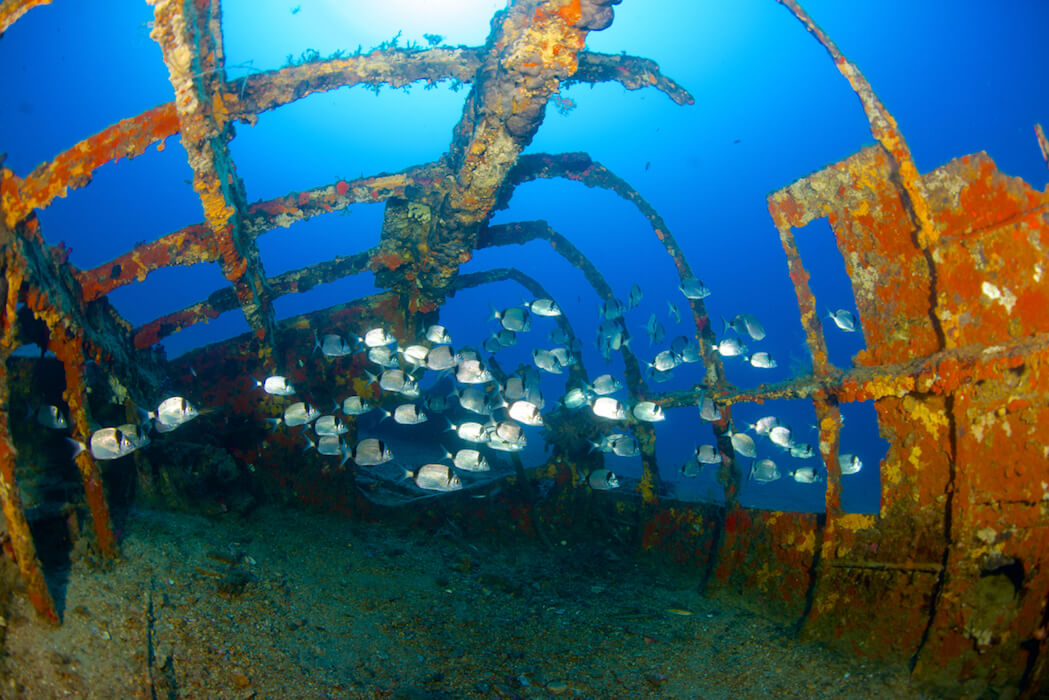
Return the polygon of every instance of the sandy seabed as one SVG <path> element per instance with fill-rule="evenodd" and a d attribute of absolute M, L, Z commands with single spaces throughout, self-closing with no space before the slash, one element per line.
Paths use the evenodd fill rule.
<path fill-rule="evenodd" d="M 572 697 L 593 698 L 919 698 L 904 667 L 889 667 L 798 640 L 783 625 L 699 594 L 691 577 L 633 561 L 612 548 L 588 543 L 554 543 L 552 550 L 526 538 L 498 544 L 464 537 L 450 524 L 434 533 L 269 507 L 241 520 L 144 510 L 131 513 L 122 528 L 121 559 L 105 569 L 79 558 L 65 573 L 59 597 L 64 623 L 57 628 L 38 621 L 24 595 L 16 594 L 6 620 L 0 690 L 4 698 L 403 698 L 407 699 Z"/>

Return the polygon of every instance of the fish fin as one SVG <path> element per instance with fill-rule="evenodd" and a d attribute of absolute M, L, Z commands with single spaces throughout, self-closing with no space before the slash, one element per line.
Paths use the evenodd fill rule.
<path fill-rule="evenodd" d="M 262 382 L 257 379 L 252 375 L 248 375 L 249 377 L 253 382 L 256 388 L 258 387 L 262 387 L 263 386 L 263 382 Z"/>
<path fill-rule="evenodd" d="M 25 418 L 28 422 L 33 416 L 33 407 L 27 399 L 24 403 L 26 407 L 26 413 Z"/>
<path fill-rule="evenodd" d="M 493 320 L 497 320 L 501 318 L 500 314 L 495 308 L 489 299 L 488 303 L 489 307 L 489 314 L 486 320 L 489 321 Z"/>
<path fill-rule="evenodd" d="M 87 450 L 87 446 L 83 443 L 69 437 L 65 438 L 65 439 L 68 444 L 75 450 L 71 458 L 74 459 Z"/>
<path fill-rule="evenodd" d="M 313 335 L 315 343 L 314 345 L 313 354 L 315 354 L 317 350 L 321 349 L 321 345 L 315 328 L 313 331 Z"/>
<path fill-rule="evenodd" d="M 282 422 L 282 418 L 278 417 L 276 418 L 267 418 L 263 419 L 269 424 L 269 431 L 275 431 L 279 427 Z"/>
<path fill-rule="evenodd" d="M 366 386 L 369 386 L 377 381 L 378 376 L 373 374 L 367 370 L 364 370 L 364 374 L 367 376 L 368 380 Z"/>
<path fill-rule="evenodd" d="M 302 450 L 304 452 L 308 451 L 308 450 L 316 448 L 316 442 L 315 444 L 304 431 L 302 434 L 307 444 Z"/>

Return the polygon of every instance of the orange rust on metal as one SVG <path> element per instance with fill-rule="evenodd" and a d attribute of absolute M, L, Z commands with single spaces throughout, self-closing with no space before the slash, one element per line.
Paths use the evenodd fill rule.
<path fill-rule="evenodd" d="M 22 179 L 12 178 L 12 186 L 3 192 L 3 205 L 8 225 L 12 227 L 27 216 L 35 208 L 45 208 L 57 197 L 64 197 L 69 190 L 84 186 L 90 182 L 94 170 L 107 163 L 116 161 L 123 157 L 131 158 L 141 154 L 153 143 L 160 142 L 178 131 L 178 121 L 173 103 L 167 103 L 156 107 L 135 117 L 123 120 L 80 142 L 51 161 L 41 164 Z"/>
<path fill-rule="evenodd" d="M 209 262 L 217 260 L 218 252 L 214 247 L 214 239 L 207 224 L 193 224 L 148 243 L 138 244 L 131 251 L 95 268 L 75 273 L 82 290 L 84 300 L 89 302 L 104 296 L 115 289 L 135 281 L 142 281 L 151 271 L 175 265 L 191 265 L 201 262 Z"/>
<path fill-rule="evenodd" d="M 13 553 L 23 579 L 29 599 L 37 612 L 42 618 L 54 623 L 59 621 L 53 599 L 48 588 L 41 563 L 37 554 L 17 482 L 15 467 L 15 449 L 11 440 L 8 418 L 9 414 L 10 391 L 8 380 L 7 359 L 17 343 L 15 336 L 14 313 L 21 285 L 21 276 L 17 259 L 8 247 L 4 252 L 4 274 L 0 281 L 0 291 L 4 296 L 3 319 L 3 331 L 0 337 L 0 501 Z"/>
<path fill-rule="evenodd" d="M 423 50 L 389 49 L 358 56 L 317 61 L 254 74 L 222 84 L 219 100 L 231 119 L 254 123 L 259 114 L 318 92 L 360 84 L 397 87 L 421 80 L 431 83 L 447 78 L 467 83 L 472 81 L 480 64 L 482 49 L 458 47 Z M 89 183 L 94 170 L 106 163 L 144 153 L 150 146 L 178 133 L 179 124 L 174 102 L 159 105 L 141 114 L 114 124 L 37 167 L 22 180 L 11 172 L 9 185 L 1 191 L 10 226 L 24 218 L 35 208 L 44 208 L 59 196 Z M 635 56 L 583 52 L 580 56 L 578 72 L 563 83 L 616 81 L 631 90 L 652 86 L 662 91 L 678 104 L 693 104 L 693 98 L 674 81 L 660 73 L 657 63 Z"/>
<path fill-rule="evenodd" d="M 491 213 L 508 174 L 524 147 L 531 141 L 542 122 L 547 102 L 563 81 L 573 75 L 578 67 L 578 57 L 589 31 L 604 29 L 612 23 L 613 14 L 609 0 L 529 0 L 512 3 L 495 15 L 483 56 L 460 119 L 453 131 L 453 143 L 444 160 L 450 171 L 449 186 L 433 221 L 429 237 L 429 252 L 415 274 L 420 283 L 418 308 L 427 308 L 439 302 L 459 269 L 461 252 L 474 249 L 478 232 Z"/>
<path fill-rule="evenodd" d="M 236 175 L 228 146 L 232 131 L 229 115 L 221 98 L 224 70 L 218 1 L 195 3 L 183 3 L 176 0 L 152 0 L 154 6 L 154 26 L 151 36 L 160 46 L 175 94 L 175 106 L 181 138 L 194 172 L 194 188 L 201 200 L 206 218 L 221 257 L 223 274 L 232 283 L 249 326 L 264 339 L 263 348 L 270 348 L 274 340 L 275 324 L 271 300 L 255 241 L 245 230 L 246 205 L 242 183 Z"/>
<path fill-rule="evenodd" d="M 84 390 L 85 384 L 83 374 L 85 359 L 83 351 L 84 340 L 79 334 L 63 335 L 59 334 L 51 338 L 50 347 L 63 365 L 65 371 L 66 387 L 63 397 L 69 409 L 70 425 L 74 438 L 87 445 L 92 431 L 86 409 L 87 398 Z M 80 472 L 99 550 L 104 556 L 111 557 L 117 555 L 117 546 L 99 466 L 88 450 L 84 450 L 74 460 Z"/>
<path fill-rule="evenodd" d="M 868 348 L 854 359 L 860 366 L 843 374 L 831 367 L 787 386 L 744 392 L 724 400 L 765 399 L 784 392 L 837 402 L 874 399 L 882 434 L 891 444 L 882 466 L 882 507 L 878 517 L 843 514 L 831 489 L 812 609 L 804 623 L 807 634 L 834 638 L 864 653 L 914 660 L 916 678 L 940 686 L 952 679 L 973 690 L 1019 684 L 1031 657 L 1045 647 L 1038 635 L 1049 593 L 1049 550 L 1044 523 L 1049 512 L 1044 488 L 1049 412 L 1044 397 L 1049 394 L 1049 318 L 1042 311 L 1049 302 L 1042 266 L 1049 240 L 1049 196 L 1000 173 L 985 154 L 961 157 L 923 177 L 936 236 L 926 251 L 920 248 L 896 163 L 876 146 L 769 195 L 770 212 L 781 231 L 825 215 L 829 219 L 853 285 Z M 891 601 L 877 620 L 865 618 L 862 612 L 876 599 Z M 819 427 L 835 432 L 839 421 L 827 414 Z M 835 564 L 856 559 L 871 563 L 863 568 Z M 938 562 L 938 568 L 908 566 L 913 561 Z"/>
<path fill-rule="evenodd" d="M 15 22 L 29 10 L 35 7 L 43 5 L 50 4 L 53 0 L 3 0 L 0 4 L 0 37 Z"/>
<path fill-rule="evenodd" d="M 134 347 L 141 349 L 150 347 L 169 335 L 200 322 L 206 322 L 216 318 L 221 314 L 238 308 L 238 301 L 231 286 L 213 293 L 205 300 L 153 320 L 133 330 Z M 331 260 L 281 274 L 267 280 L 275 299 L 287 294 L 305 292 L 319 284 L 329 283 L 347 276 L 361 273 L 368 269 L 378 251 L 378 247 L 348 256 L 339 256 Z"/>
<path fill-rule="evenodd" d="M 860 100 L 869 123 L 872 135 L 891 155 L 897 164 L 902 187 L 909 205 L 908 210 L 916 220 L 919 246 L 925 247 L 936 241 L 937 233 L 932 222 L 923 187 L 922 179 L 908 147 L 893 117 L 874 92 L 870 84 L 856 66 L 845 57 L 834 43 L 801 7 L 797 0 L 777 0 L 789 10 L 827 50 L 839 70 L 848 81 Z"/>

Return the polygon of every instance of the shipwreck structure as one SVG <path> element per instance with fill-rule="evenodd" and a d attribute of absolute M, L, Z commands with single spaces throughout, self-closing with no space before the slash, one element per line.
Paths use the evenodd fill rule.
<path fill-rule="evenodd" d="M 259 371 L 297 376 L 320 368 L 286 364 L 287 349 L 308 342 L 311 327 L 366 328 L 379 321 L 405 338 L 429 322 L 448 294 L 468 286 L 509 278 L 542 295 L 541 282 L 512 269 L 460 276 L 459 269 L 477 249 L 541 239 L 580 270 L 601 297 L 612 298 L 610 284 L 570 241 L 541 221 L 488 225 L 517 185 L 538 178 L 568 178 L 616 193 L 639 208 L 685 280 L 694 275 L 665 221 L 629 184 L 583 153 L 523 155 L 559 88 L 573 82 L 617 81 L 629 89 L 654 87 L 681 105 L 692 97 L 646 58 L 585 52 L 586 35 L 610 26 L 615 0 L 514 0 L 494 18 L 484 47 L 380 48 L 367 54 L 314 60 L 233 80 L 226 77 L 218 1 L 150 0 L 156 6 L 152 37 L 162 49 L 175 99 L 94 134 L 22 176 L 4 168 L 0 185 L 0 299 L 0 492 L 6 524 L 4 551 L 16 560 L 38 614 L 57 621 L 18 482 L 32 476 L 33 449 L 21 449 L 7 419 L 13 393 L 29 374 L 10 353 L 32 341 L 55 352 L 73 437 L 85 441 L 90 419 L 115 399 L 134 415 L 135 405 L 156 405 L 163 376 L 198 372 L 208 389 L 203 401 L 236 416 L 222 445 L 238 464 L 252 464 L 254 478 L 336 510 L 358 513 L 369 506 L 351 489 L 329 489 L 320 470 L 281 474 L 281 438 L 263 454 L 245 436 L 271 407 L 246 397 L 228 379 Z M 706 372 L 704 391 L 724 409 L 713 427 L 723 458 L 719 473 L 725 505 L 674 503 L 660 497 L 653 431 L 646 423 L 631 423 L 642 450 L 644 471 L 634 508 L 638 544 L 693 567 L 708 595 L 733 595 L 796 623 L 798 631 L 872 657 L 909 660 L 918 681 L 971 694 L 1013 686 L 1030 696 L 1049 690 L 1049 313 L 1049 195 L 999 172 L 986 154 L 965 155 L 929 173 L 919 174 L 899 128 L 864 78 L 793 0 L 779 0 L 824 46 L 861 101 L 877 144 L 787 186 L 768 197 L 768 209 L 781 236 L 814 364 L 812 373 L 778 385 L 738 392 L 725 378 L 703 302 L 690 301 Z M 355 85 L 390 86 L 449 79 L 470 85 L 451 148 L 436 160 L 393 173 L 320 184 L 277 199 L 248 203 L 229 149 L 234 124 L 320 91 Z M 34 212 L 90 181 L 95 170 L 122 157 L 133 157 L 177 134 L 188 154 L 204 221 L 142 244 L 96 269 L 75 269 L 63 249 L 45 244 Z M 819 418 L 819 450 L 829 473 L 824 515 L 745 509 L 737 500 L 741 477 L 728 436 L 733 405 L 776 398 L 810 398 Z M 867 346 L 849 372 L 832 366 L 792 230 L 821 217 L 829 220 L 853 285 Z M 360 202 L 385 202 L 381 241 L 374 249 L 267 278 L 255 242 L 267 231 Z M 863 516 L 843 512 L 838 451 L 841 403 L 874 400 L 881 434 L 892 445 L 882 463 L 881 513 Z M 107 303 L 106 294 L 162 268 L 217 262 L 230 284 L 188 308 L 133 328 Z M 568 414 L 550 418 L 555 454 L 537 472 L 555 479 L 560 495 L 537 509 L 522 488 L 503 502 L 523 529 L 539 531 L 580 499 L 579 472 L 591 458 L 569 438 L 588 428 Z M 366 270 L 373 273 L 383 293 L 278 324 L 273 299 Z M 240 307 L 252 332 L 169 363 L 151 348 L 174 332 Z M 84 534 L 108 557 L 118 548 L 100 469 L 88 452 L 76 457 L 92 528 Z M 646 386 L 637 359 L 623 347 L 630 397 L 655 401 L 667 409 L 696 405 L 697 392 L 659 394 Z M 42 0 L 0 2 L 0 33 L 4 30 Z M 332 377 L 364 396 L 371 390 L 358 378 Z M 1049 161 L 1049 146 L 1038 127 L 1039 142 Z M 138 464 L 138 478 L 148 480 L 149 467 Z"/>

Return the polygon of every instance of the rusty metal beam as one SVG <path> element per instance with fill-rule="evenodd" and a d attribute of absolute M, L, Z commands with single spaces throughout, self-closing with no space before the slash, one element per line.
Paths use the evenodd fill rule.
<path fill-rule="evenodd" d="M 320 214 L 338 212 L 353 204 L 384 201 L 392 197 L 403 195 L 406 188 L 426 181 L 429 166 L 421 166 L 400 173 L 363 178 L 349 181 L 339 180 L 332 184 L 255 203 L 248 207 L 245 229 L 249 235 L 257 237 L 277 227 L 285 227 Z M 86 301 L 92 301 L 119 287 L 145 279 L 151 271 L 172 266 L 185 266 L 218 260 L 218 251 L 207 223 L 197 223 L 160 237 L 154 241 L 137 245 L 129 252 L 89 270 L 75 271 Z"/>
<path fill-rule="evenodd" d="M 472 81 L 480 64 L 482 49 L 461 47 L 414 51 L 390 49 L 359 56 L 321 60 L 254 74 L 219 85 L 221 93 L 217 101 L 223 105 L 229 119 L 254 124 L 259 114 L 318 92 L 359 85 L 398 87 L 413 82 L 452 79 L 464 84 Z M 123 120 L 78 143 L 52 160 L 41 164 L 22 179 L 10 172 L 1 193 L 9 227 L 27 217 L 34 208 L 45 208 L 55 199 L 89 183 L 95 170 L 107 163 L 140 155 L 154 144 L 162 151 L 165 139 L 179 132 L 179 121 L 174 102 L 155 107 L 137 116 Z M 632 90 L 651 86 L 662 91 L 678 104 L 693 104 L 693 97 L 674 81 L 661 74 L 653 61 L 635 56 L 585 53 L 580 54 L 579 71 L 564 84 L 615 81 Z"/>
<path fill-rule="evenodd" d="M 238 300 L 232 287 L 226 287 L 211 294 L 207 299 L 153 320 L 136 328 L 132 334 L 135 347 L 141 349 L 149 347 L 174 333 L 200 322 L 206 322 L 238 307 Z M 378 251 L 377 247 L 353 255 L 337 257 L 329 261 L 287 272 L 267 280 L 274 299 L 287 294 L 305 292 L 319 284 L 329 283 L 350 275 L 360 274 L 370 268 Z"/>
<path fill-rule="evenodd" d="M 530 142 L 543 121 L 547 101 L 578 68 L 578 57 L 589 31 L 605 29 L 614 18 L 609 0 L 515 0 L 492 18 L 492 30 L 485 45 L 483 58 L 459 121 L 454 130 L 451 148 L 443 159 L 450 171 L 450 183 L 436 214 L 428 240 L 429 254 L 415 274 L 421 285 L 412 306 L 423 312 L 437 307 L 461 265 L 461 252 L 473 250 L 482 224 L 491 216 L 499 190 L 524 147 Z"/>
<path fill-rule="evenodd" d="M 271 355 L 274 341 L 275 325 L 271 300 L 255 241 L 245 230 L 247 208 L 242 183 L 237 176 L 228 146 L 233 134 L 229 114 L 222 100 L 224 66 L 219 5 L 218 0 L 205 3 L 184 3 L 177 0 L 154 0 L 154 26 L 151 36 L 160 46 L 175 94 L 175 106 L 182 142 L 194 172 L 194 185 L 219 252 L 224 276 L 232 283 L 248 324 Z"/>
<path fill-rule="evenodd" d="M 53 0 L 3 0 L 0 4 L 0 36 L 22 16 L 32 8 L 43 5 L 50 4 Z"/>
<path fill-rule="evenodd" d="M 8 421 L 10 394 L 6 361 L 17 345 L 15 316 L 22 280 L 20 266 L 8 240 L 4 241 L 3 274 L 0 278 L 0 292 L 3 296 L 2 329 L 0 336 L 0 502 L 15 559 L 19 567 L 30 600 L 38 615 L 55 624 L 59 620 L 53 599 L 48 588 L 41 563 L 37 554 L 18 486 L 15 465 L 15 449 L 12 443 Z M 3 227 L 3 234 L 9 234 L 7 227 Z"/>

